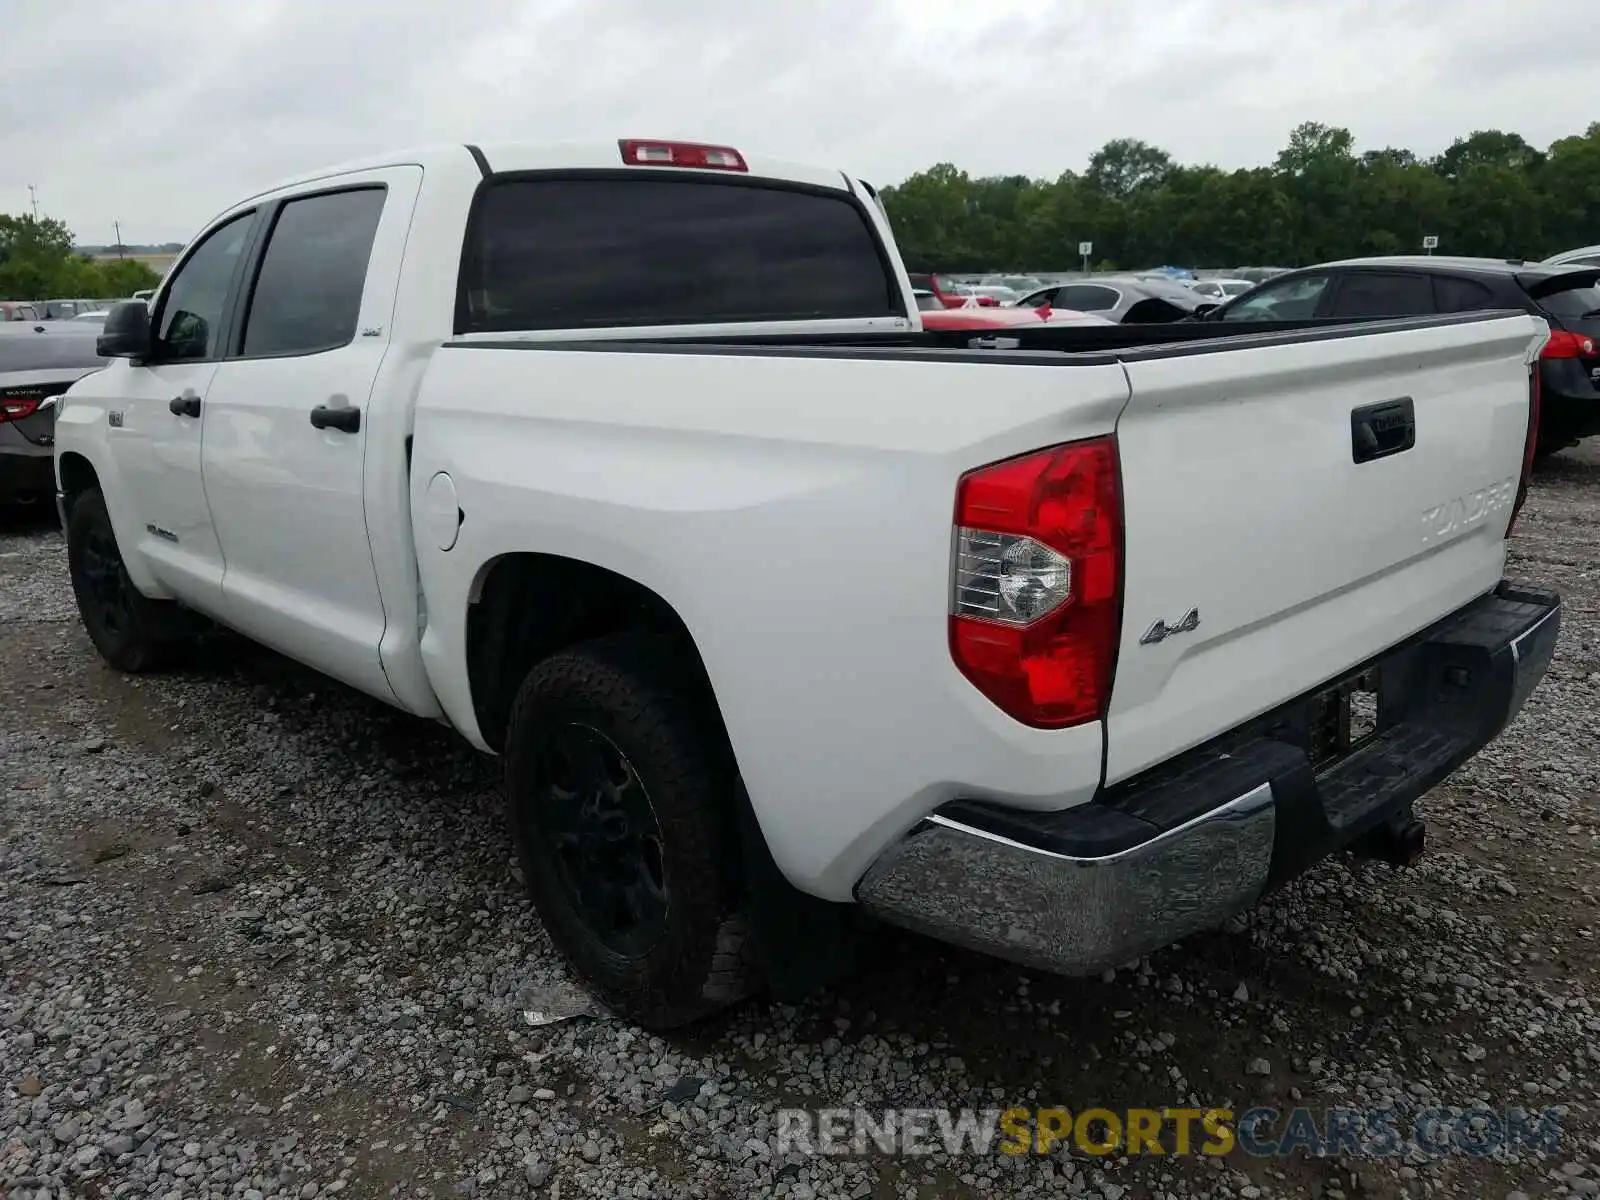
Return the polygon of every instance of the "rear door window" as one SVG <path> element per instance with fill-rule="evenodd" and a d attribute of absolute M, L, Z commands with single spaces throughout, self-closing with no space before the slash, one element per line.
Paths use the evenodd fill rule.
<path fill-rule="evenodd" d="M 1341 277 L 1333 302 L 1331 316 L 1346 318 L 1384 318 L 1433 314 L 1437 310 L 1430 278 L 1419 274 L 1369 272 L 1355 272 Z"/>
<path fill-rule="evenodd" d="M 1502 306 L 1497 303 L 1492 289 L 1478 281 L 1456 277 L 1438 276 L 1433 279 L 1435 310 L 1440 313 L 1449 313 L 1491 309 Z"/>
<path fill-rule="evenodd" d="M 628 178 L 515 178 L 491 181 L 480 196 L 466 252 L 459 331 L 563 329 L 865 318 L 904 315 L 903 299 L 862 208 L 847 194 L 769 186 L 636 176 Z"/>
<path fill-rule="evenodd" d="M 1055 297 L 1054 306 L 1066 309 L 1089 312 L 1110 310 L 1118 304 L 1122 297 L 1120 291 L 1103 285 L 1067 285 L 1058 290 Z"/>
<path fill-rule="evenodd" d="M 354 339 L 370 257 L 386 196 L 382 187 L 313 195 L 288 201 L 279 211 L 258 272 L 245 323 L 243 354 L 249 356 L 308 354 L 344 346 Z"/>

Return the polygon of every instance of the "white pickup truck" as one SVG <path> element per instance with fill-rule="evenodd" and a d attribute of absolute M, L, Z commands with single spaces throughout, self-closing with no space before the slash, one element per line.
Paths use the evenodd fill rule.
<path fill-rule="evenodd" d="M 1411 803 L 1499 732 L 1547 669 L 1560 621 L 1556 594 L 1504 581 L 1505 542 L 1525 490 L 1543 323 L 1527 314 L 1479 313 L 1238 337 L 1226 326 L 1153 347 L 1149 331 L 1065 331 L 992 350 L 922 331 L 910 284 L 874 192 L 850 175 L 698 145 L 627 140 L 594 146 L 461 146 L 388 156 L 299 178 L 226 210 L 188 247 L 152 301 L 116 308 L 99 343 L 112 365 L 73 386 L 59 404 L 55 466 L 73 584 L 88 634 L 110 664 L 134 672 L 173 661 L 202 615 L 503 756 L 509 817 L 537 912 L 574 968 L 612 1008 L 654 1028 L 687 1022 L 768 981 L 794 985 L 805 961 L 857 912 L 1060 973 L 1094 973 L 1224 920 L 1306 866 L 1342 848 L 1406 862 L 1422 847 Z"/>

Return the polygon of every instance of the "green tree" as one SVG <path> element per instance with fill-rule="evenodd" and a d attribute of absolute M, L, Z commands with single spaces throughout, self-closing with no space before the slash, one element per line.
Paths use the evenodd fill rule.
<path fill-rule="evenodd" d="M 1408 148 L 1389 146 L 1358 152 L 1351 130 L 1308 121 L 1291 130 L 1284 148 L 1270 165 L 1227 171 L 1209 165 L 1178 165 L 1166 151 L 1137 139 L 1115 138 L 1093 153 L 1083 174 L 1065 170 L 1052 181 L 1014 175 L 975 179 L 951 163 L 941 163 L 883 191 L 884 200 L 905 258 L 914 269 L 951 271 L 1018 270 L 1060 271 L 1078 267 L 1077 244 L 1092 241 L 1097 260 L 1127 268 L 1170 262 L 1204 266 L 1291 265 L 1362 255 L 1417 252 L 1425 235 L 1437 234 L 1447 254 L 1536 257 L 1600 240 L 1600 122 L 1541 151 L 1514 132 L 1481 129 L 1455 140 L 1445 152 L 1425 162 Z"/>
<path fill-rule="evenodd" d="M 1091 156 L 1085 178 L 1091 187 L 1110 198 L 1124 200 L 1142 190 L 1154 187 L 1164 182 L 1174 169 L 1174 162 L 1167 152 L 1138 139 L 1120 138 L 1108 142 Z"/>
<path fill-rule="evenodd" d="M 40 299 L 78 297 L 101 298 L 120 298 L 158 283 L 160 278 L 146 264 L 133 260 L 102 261 L 74 252 L 72 234 L 65 224 L 54 219 L 0 215 L 0 299 Z"/>

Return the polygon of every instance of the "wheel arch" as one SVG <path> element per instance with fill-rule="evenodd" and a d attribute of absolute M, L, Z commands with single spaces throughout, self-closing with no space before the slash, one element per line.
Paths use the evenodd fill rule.
<path fill-rule="evenodd" d="M 676 608 L 652 588 L 616 571 L 583 560 L 542 552 L 510 552 L 493 557 L 480 567 L 471 584 L 466 621 L 466 664 L 473 710 L 482 740 L 497 752 L 502 749 L 513 700 L 523 678 L 536 663 L 569 646 L 632 629 L 654 630 L 672 637 L 686 653 L 685 660 L 715 702 L 715 692 L 694 637 Z"/>

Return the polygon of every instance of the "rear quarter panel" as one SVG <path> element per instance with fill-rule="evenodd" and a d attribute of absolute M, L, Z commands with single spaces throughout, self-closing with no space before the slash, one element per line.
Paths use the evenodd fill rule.
<path fill-rule="evenodd" d="M 946 642 L 955 482 L 964 470 L 1034 448 L 1108 432 L 1127 396 L 1125 376 L 1114 362 L 1035 366 L 831 357 L 445 347 L 428 367 L 417 405 L 412 511 L 437 471 L 451 474 L 464 516 L 455 547 L 442 552 L 418 522 L 417 558 L 430 613 L 422 650 L 441 702 L 455 724 L 473 737 L 476 726 L 464 665 L 466 616 L 475 583 L 497 556 L 522 551 L 560 555 L 601 566 L 648 586 L 675 607 L 703 656 L 758 818 L 781 870 L 806 891 L 841 901 L 884 843 L 952 795 L 981 795 L 1049 809 L 1086 800 L 1100 783 L 1101 733 L 1098 724 L 1055 733 L 1027 728 L 1000 713 L 955 670 Z"/>

